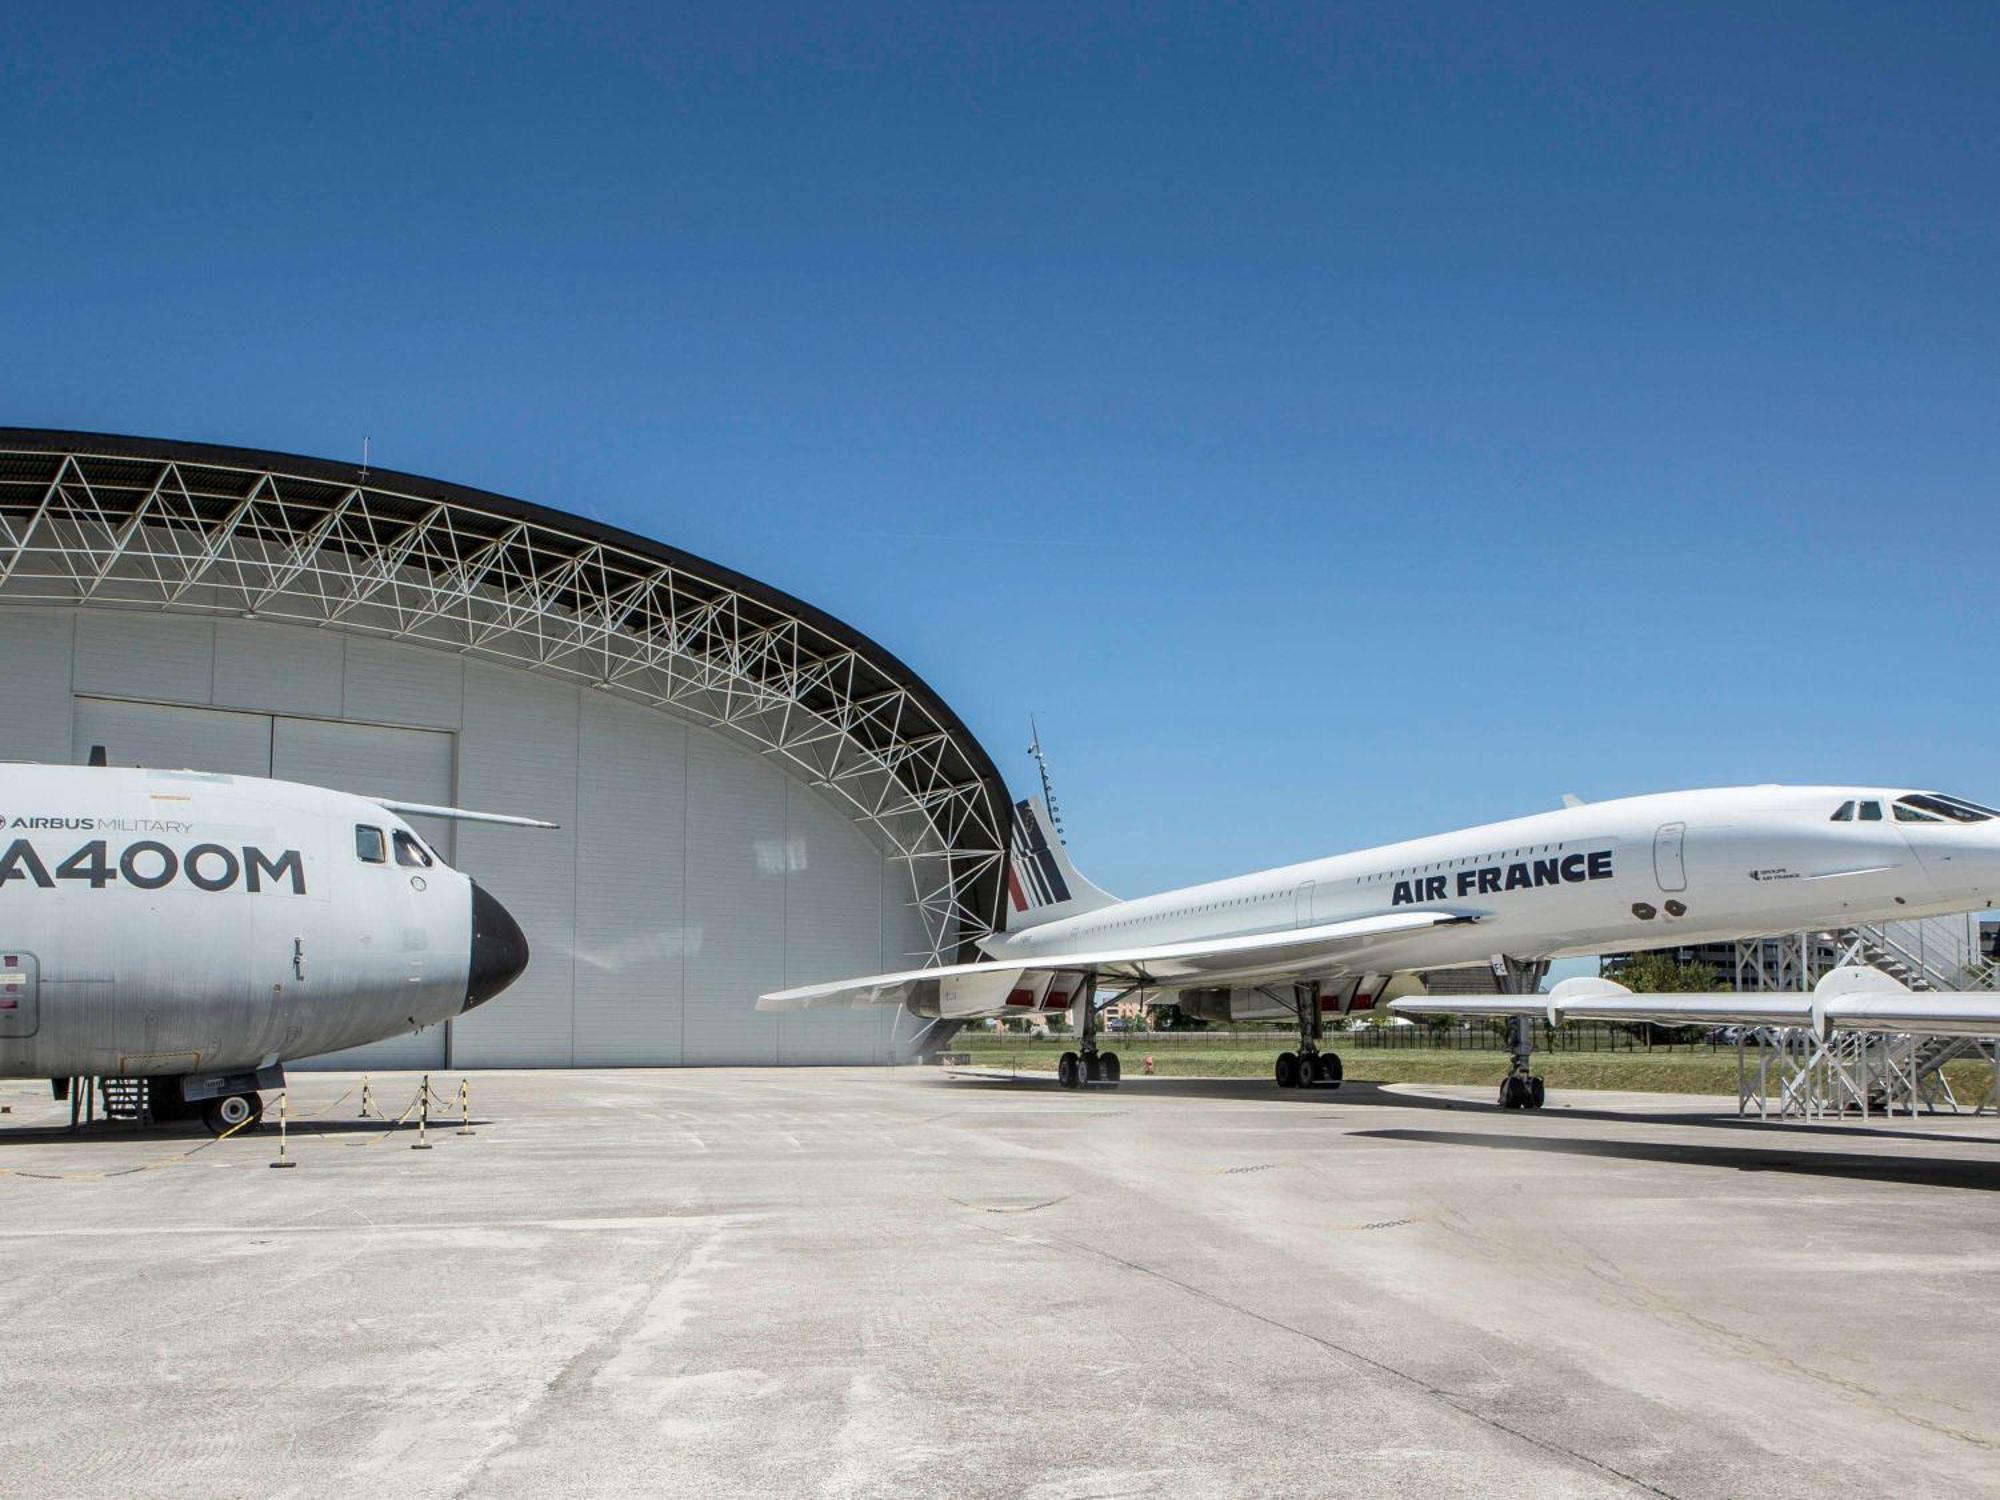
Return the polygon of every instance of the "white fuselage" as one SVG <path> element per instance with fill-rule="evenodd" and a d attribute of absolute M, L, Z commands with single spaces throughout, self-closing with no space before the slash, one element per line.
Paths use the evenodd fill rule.
<path fill-rule="evenodd" d="M 159 1076 L 264 1066 L 365 1042 L 445 1019 L 467 1007 L 474 884 L 422 845 L 403 820 L 367 799 L 302 784 L 195 772 L 19 765 L 0 768 L 0 1076 Z M 357 828 L 378 830 L 382 843 L 360 836 L 374 860 L 357 848 Z"/>
<path fill-rule="evenodd" d="M 1438 910 L 1476 919 L 1388 937 L 1363 949 L 1349 949 L 1329 972 L 1390 972 L 1481 963 L 1496 955 L 1531 960 L 1670 946 L 1951 912 L 1991 905 L 2000 894 L 2000 820 L 1897 822 L 1893 788 L 1758 786 L 1659 794 L 1588 804 L 1250 874 L 1116 904 L 990 939 L 985 948 L 993 958 L 1057 956 L 1299 928 L 1391 911 Z M 1877 803 L 1879 819 L 1834 821 L 1843 803 Z M 1255 981 L 1254 965 L 1228 978 Z M 1175 977 L 1169 964 L 1158 971 L 1163 983 Z M 1218 982 L 1212 968 L 1194 984 Z"/>

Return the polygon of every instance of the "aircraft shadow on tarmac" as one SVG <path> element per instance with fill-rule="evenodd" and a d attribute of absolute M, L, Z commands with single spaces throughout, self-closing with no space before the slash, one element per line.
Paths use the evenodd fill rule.
<path fill-rule="evenodd" d="M 1390 1128 L 1353 1132 L 1359 1138 L 1538 1152 L 1721 1168 L 1747 1172 L 1769 1172 L 1985 1191 L 2000 1191 L 2000 1162 L 1864 1154 L 1808 1149 L 1687 1144 L 1664 1141 L 1616 1140 Z"/>
<path fill-rule="evenodd" d="M 1128 1077 L 1118 1086 L 1086 1085 L 1075 1096 L 1106 1101 L 1128 1091 L 1186 1099 L 1229 1099 L 1278 1105 L 1337 1105 L 1498 1115 L 1521 1119 L 1556 1118 L 1572 1121 L 1597 1121 L 1624 1126 L 1669 1125 L 1754 1133 L 1761 1136 L 1802 1136 L 1818 1141 L 1839 1138 L 1880 1138 L 1902 1142 L 1981 1143 L 1993 1137 L 1913 1128 L 1906 1121 L 1887 1127 L 1853 1119 L 1833 1120 L 1769 1119 L 1720 1111 L 1710 1101 L 1626 1111 L 1575 1104 L 1589 1094 L 1574 1090 L 1550 1097 L 1558 1105 L 1543 1116 L 1505 1112 L 1489 1099 L 1456 1098 L 1402 1091 L 1408 1087 L 1349 1080 L 1336 1089 L 1285 1090 L 1262 1078 L 1141 1077 Z M 1060 1092 L 1053 1075 L 951 1072 L 935 1080 L 937 1086 L 968 1090 Z"/>
<path fill-rule="evenodd" d="M 200 1122 L 162 1124 L 140 1127 L 128 1121 L 98 1121 L 73 1129 L 66 1125 L 0 1125 L 0 1148 L 67 1143 L 95 1145 L 129 1145 L 153 1142 L 200 1144 L 218 1139 Z M 378 1135 L 392 1130 L 392 1123 L 376 1119 L 293 1120 L 289 1128 L 294 1140 L 322 1136 Z M 278 1137 L 274 1116 L 267 1115 L 260 1131 L 240 1132 L 229 1138 L 231 1142 L 264 1141 L 275 1151 Z M 456 1113 L 448 1118 L 433 1115 L 428 1128 L 433 1135 L 450 1134 L 461 1126 Z M 418 1128 L 415 1118 L 393 1127 L 396 1133 L 414 1136 Z M 476 1131 L 492 1121 L 474 1116 L 470 1124 Z"/>

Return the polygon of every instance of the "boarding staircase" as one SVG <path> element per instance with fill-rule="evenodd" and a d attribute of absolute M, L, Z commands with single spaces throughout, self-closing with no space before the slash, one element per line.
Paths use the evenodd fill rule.
<path fill-rule="evenodd" d="M 99 1080 L 105 1119 L 138 1122 L 145 1120 L 149 1106 L 149 1082 L 143 1078 L 119 1078 L 107 1077 Z"/>
<path fill-rule="evenodd" d="M 1878 924 L 1816 934 L 1816 938 L 1834 947 L 1838 955 L 1836 965 L 1864 964 L 1882 971 L 1914 991 L 1939 991 L 1967 987 L 1937 959 L 1926 953 L 1912 948 L 1892 935 L 1887 928 Z"/>
<path fill-rule="evenodd" d="M 1903 1035 L 1883 1036 L 1841 1031 L 1824 1040 L 1803 1029 L 1790 1029 L 1776 1036 L 1760 1055 L 1754 1082 L 1745 1066 L 1739 1108 L 1816 1118 L 1824 1115 L 1961 1112 L 1963 1107 L 1942 1069 L 1950 1062 L 1975 1056 L 1992 1063 L 1992 1078 L 1977 1103 L 1975 1113 L 2000 1112 L 2000 1045 L 1991 1039 L 1957 1036 Z M 2000 988 L 2000 963 L 1980 958 L 1969 964 L 1954 962 L 1954 955 L 1930 953 L 1881 923 L 1810 934 L 1806 951 L 1833 949 L 1836 964 L 1872 966 L 1916 992 Z"/>

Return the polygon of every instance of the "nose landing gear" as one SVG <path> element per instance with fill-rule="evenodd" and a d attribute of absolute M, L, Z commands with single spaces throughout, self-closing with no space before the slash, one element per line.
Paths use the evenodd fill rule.
<path fill-rule="evenodd" d="M 1546 1092 L 1543 1078 L 1532 1073 L 1533 1019 L 1525 1014 L 1508 1018 L 1509 1071 L 1499 1085 L 1498 1104 L 1503 1109 L 1539 1110 L 1544 1106 Z M 1548 967 L 1547 961 L 1528 961 L 1496 956 L 1492 966 L 1505 994 L 1536 994 Z"/>
<path fill-rule="evenodd" d="M 205 1101 L 202 1106 L 202 1120 L 209 1130 L 217 1136 L 236 1131 L 257 1129 L 261 1121 L 263 1106 L 261 1095 L 253 1092 L 226 1095 Z"/>
<path fill-rule="evenodd" d="M 1545 1100 L 1545 1087 L 1543 1079 L 1536 1075 L 1527 1075 L 1511 1071 L 1502 1081 L 1499 1091 L 1499 1106 L 1504 1109 L 1541 1109 Z"/>

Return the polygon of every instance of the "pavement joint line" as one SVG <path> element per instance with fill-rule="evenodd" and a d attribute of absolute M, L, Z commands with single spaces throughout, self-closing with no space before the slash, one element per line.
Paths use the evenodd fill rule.
<path fill-rule="evenodd" d="M 528 1229 L 567 1233 L 751 1222 L 757 1215 L 694 1213 L 687 1214 L 620 1217 L 373 1223 L 365 1226 L 367 1233 L 425 1234 Z M 34 1229 L 0 1229 L 0 1240 L 208 1236 L 246 1234 L 353 1234 L 356 1230 L 354 1223 L 343 1222 L 326 1224 L 136 1225 Z"/>
<path fill-rule="evenodd" d="M 553 1406 L 578 1385 L 586 1385 L 634 1339 L 650 1311 L 674 1290 L 695 1259 L 714 1243 L 712 1236 L 680 1247 L 660 1274 L 640 1280 L 636 1296 L 613 1327 L 599 1332 L 565 1358 L 560 1368 L 532 1388 L 523 1404 L 510 1417 L 506 1430 L 488 1445 L 450 1489 L 451 1500 L 466 1500 L 498 1457 L 510 1450 L 532 1445 Z"/>
<path fill-rule="evenodd" d="M 1597 1458 L 1536 1435 L 1475 1407 L 1469 1398 L 1365 1353 L 1234 1301 L 1151 1266 L 1065 1236 L 1050 1234 L 1041 1237 L 1043 1242 L 1110 1263 L 1174 1287 L 1191 1296 L 1299 1338 L 1400 1381 L 1473 1420 L 1545 1451 L 1575 1460 L 1663 1500 L 1681 1500 L 1670 1491 Z"/>

